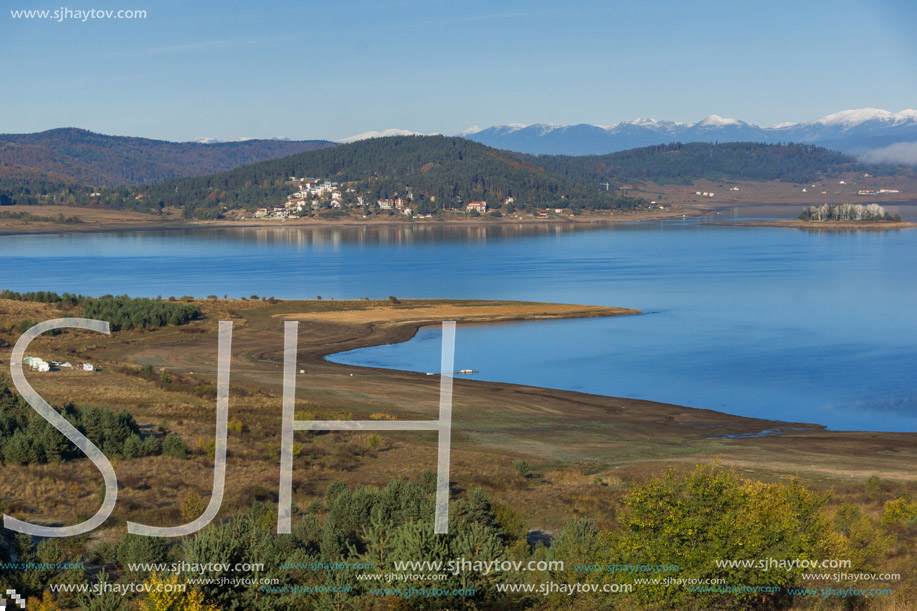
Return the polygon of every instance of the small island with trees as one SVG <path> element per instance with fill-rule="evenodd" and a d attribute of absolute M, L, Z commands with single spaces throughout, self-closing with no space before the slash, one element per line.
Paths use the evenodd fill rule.
<path fill-rule="evenodd" d="M 880 205 L 875 203 L 865 204 L 844 204 L 823 204 L 819 206 L 813 205 L 804 209 L 796 220 L 765 220 L 743 221 L 716 224 L 764 227 L 788 227 L 821 230 L 840 230 L 863 229 L 878 230 L 912 228 L 917 227 L 917 223 L 901 221 L 900 215 L 891 215 Z"/>
<path fill-rule="evenodd" d="M 899 215 L 892 216 L 881 206 L 875 203 L 865 205 L 861 204 L 850 204 L 846 203 L 834 205 L 824 204 L 820 206 L 811 205 L 799 214 L 799 220 L 823 222 L 828 221 L 863 222 L 895 222 L 900 223 L 901 219 Z"/>

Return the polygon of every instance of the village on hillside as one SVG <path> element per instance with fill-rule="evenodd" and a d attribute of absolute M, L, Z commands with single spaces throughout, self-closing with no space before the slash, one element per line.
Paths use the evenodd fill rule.
<path fill-rule="evenodd" d="M 403 197 L 396 193 L 393 198 L 374 199 L 358 194 L 354 188 L 346 188 L 336 182 L 325 179 L 309 177 L 290 177 L 286 182 L 291 188 L 291 193 L 287 195 L 285 202 L 272 207 L 257 208 L 254 214 L 254 219 L 294 219 L 309 215 L 312 211 L 331 210 L 348 210 L 355 212 L 368 207 L 377 211 L 390 211 L 390 214 L 399 214 L 411 219 L 432 218 L 432 214 L 417 214 L 413 205 L 414 195 L 410 187 L 406 187 Z M 459 211 L 473 217 L 483 216 L 489 212 L 496 217 L 503 214 L 489 209 L 485 200 L 467 202 Z M 538 210 L 529 215 L 537 218 L 547 218 L 571 211 L 565 209 L 558 208 Z M 502 203 L 504 208 L 513 209 L 514 197 L 508 197 Z M 431 196 L 430 200 L 436 202 L 435 196 Z"/>

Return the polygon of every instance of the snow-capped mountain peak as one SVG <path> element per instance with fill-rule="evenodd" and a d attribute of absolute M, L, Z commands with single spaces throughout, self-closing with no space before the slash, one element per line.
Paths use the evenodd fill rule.
<path fill-rule="evenodd" d="M 885 110 L 872 108 L 865 108 L 861 109 L 847 110 L 828 115 L 817 120 L 815 123 L 821 125 L 840 125 L 844 127 L 851 127 L 865 122 L 874 120 L 889 121 L 894 120 L 895 114 Z"/>
<path fill-rule="evenodd" d="M 744 122 L 731 118 L 725 118 L 715 114 L 711 114 L 696 124 L 694 126 L 713 127 L 721 127 L 729 125 L 742 125 Z"/>
<path fill-rule="evenodd" d="M 208 137 L 199 137 L 188 141 L 192 143 L 205 144 L 213 144 L 237 142 L 244 142 L 253 140 L 257 140 L 260 138 L 250 137 L 243 137 L 228 139 L 220 139 Z M 271 140 L 280 140 L 287 141 L 290 139 L 284 138 L 274 138 Z"/>
<path fill-rule="evenodd" d="M 618 125 L 629 125 L 645 127 L 653 127 L 658 126 L 660 122 L 655 119 L 643 117 L 619 123 Z"/>
<path fill-rule="evenodd" d="M 535 127 L 541 130 L 542 135 L 546 134 L 559 129 L 564 129 L 568 126 L 563 125 L 553 124 L 536 124 L 529 127 Z"/>
<path fill-rule="evenodd" d="M 340 143 L 349 143 L 369 139 L 396 136 L 426 135 L 421 133 L 402 129 L 388 129 L 381 131 L 369 131 L 339 140 Z M 428 135 L 435 135 L 433 134 L 425 134 Z"/>
<path fill-rule="evenodd" d="M 504 136 L 525 130 L 526 134 L 529 135 L 536 132 L 542 136 L 559 129 L 563 130 L 570 126 L 563 125 L 540 123 L 533 124 L 512 123 L 508 124 L 496 125 L 486 130 L 480 130 L 476 133 L 486 132 L 484 131 L 495 133 Z"/>
<path fill-rule="evenodd" d="M 466 137 L 484 131 L 478 125 L 474 125 L 462 131 L 457 134 L 458 137 Z"/>
<path fill-rule="evenodd" d="M 602 126 L 598 126 L 608 131 L 612 132 L 622 130 L 629 127 L 642 128 L 663 133 L 677 128 L 690 126 L 689 124 L 644 117 L 620 122 L 612 125 Z"/>
<path fill-rule="evenodd" d="M 528 127 L 528 125 L 520 123 L 511 123 L 507 124 L 503 124 L 495 126 L 491 129 L 498 130 L 502 133 L 507 134 L 513 133 L 524 129 Z"/>
<path fill-rule="evenodd" d="M 900 123 L 912 120 L 917 120 L 917 111 L 910 109 L 906 109 L 898 113 L 893 113 L 882 109 L 872 108 L 863 108 L 861 109 L 847 110 L 825 116 L 815 121 L 816 125 L 831 126 L 837 126 L 847 129 L 872 121 L 879 121 L 885 123 Z"/>

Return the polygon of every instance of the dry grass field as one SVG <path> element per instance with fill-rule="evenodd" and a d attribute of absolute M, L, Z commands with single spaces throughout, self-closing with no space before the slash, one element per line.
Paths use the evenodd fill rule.
<path fill-rule="evenodd" d="M 869 176 L 848 173 L 836 177 L 805 184 L 776 181 L 724 181 L 698 180 L 689 185 L 675 184 L 659 185 L 651 182 L 641 185 L 634 185 L 627 190 L 629 194 L 667 205 L 676 205 L 680 211 L 688 214 L 747 204 L 798 204 L 801 208 L 811 205 L 849 203 L 878 203 L 882 205 L 900 202 L 914 202 L 917 198 L 917 177 L 905 175 L 893 176 Z M 898 192 L 863 196 L 857 195 L 860 190 L 877 191 L 881 189 L 894 190 Z M 713 198 L 696 194 L 699 192 L 715 193 Z"/>

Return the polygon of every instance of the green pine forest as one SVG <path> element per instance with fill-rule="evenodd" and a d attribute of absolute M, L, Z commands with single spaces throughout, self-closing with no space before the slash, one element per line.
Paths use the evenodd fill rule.
<path fill-rule="evenodd" d="M 438 136 L 401 136 L 366 140 L 259 162 L 215 174 L 177 178 L 147 185 L 104 187 L 86 185 L 64 176 L 39 172 L 0 172 L 0 204 L 46 204 L 93 205 L 159 214 L 167 206 L 183 209 L 185 218 L 213 219 L 234 208 L 247 210 L 282 205 L 292 190 L 289 177 L 312 177 L 339 183 L 344 194 L 344 207 L 355 212 L 372 213 L 377 199 L 405 198 L 416 214 L 434 214 L 444 210 L 463 209 L 468 202 L 483 200 L 494 210 L 556 208 L 588 210 L 637 209 L 646 203 L 641 199 L 621 197 L 617 185 L 647 182 L 686 184 L 698 179 L 723 180 L 775 180 L 798 183 L 851 171 L 869 171 L 876 174 L 896 173 L 900 168 L 865 166 L 847 155 L 811 145 L 738 143 L 674 143 L 596 156 L 528 155 L 497 150 L 463 138 Z M 508 198 L 514 200 L 511 208 L 502 207 Z"/>
<path fill-rule="evenodd" d="M 677 143 L 645 147 L 603 155 L 577 156 L 552 155 L 524 156 L 527 162 L 570 180 L 591 184 L 609 182 L 618 184 L 650 181 L 660 184 L 688 184 L 698 179 L 719 180 L 777 180 L 793 183 L 809 182 L 821 176 L 833 176 L 843 172 L 869 170 L 874 174 L 889 173 L 893 168 L 865 167 L 851 156 L 812 145 L 798 144 L 763 144 L 748 142 L 733 142 L 719 144 L 697 143 Z"/>
<path fill-rule="evenodd" d="M 178 179 L 151 186 L 143 192 L 153 206 L 183 206 L 194 211 L 187 216 L 210 219 L 221 207 L 250 209 L 282 203 L 289 192 L 288 177 L 316 177 L 341 183 L 374 204 L 375 200 L 414 195 L 413 206 L 417 213 L 427 214 L 444 209 L 463 208 L 467 202 L 485 200 L 490 208 L 498 207 L 510 196 L 522 207 L 529 209 L 548 207 L 602 209 L 633 208 L 640 205 L 640 200 L 623 198 L 614 193 L 601 191 L 598 186 L 561 178 L 513 155 L 465 139 L 436 136 L 407 136 L 374 139 L 264 162 L 205 177 Z"/>

